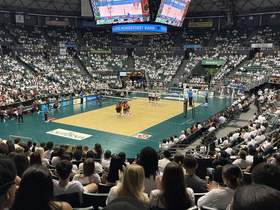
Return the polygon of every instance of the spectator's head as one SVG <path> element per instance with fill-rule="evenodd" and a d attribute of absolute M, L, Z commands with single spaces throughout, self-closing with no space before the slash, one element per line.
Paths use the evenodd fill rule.
<path fill-rule="evenodd" d="M 27 145 L 30 149 L 32 146 L 32 140 L 29 140 L 27 144 Z"/>
<path fill-rule="evenodd" d="M 245 160 L 247 155 L 246 151 L 242 150 L 240 150 L 239 155 L 240 159 L 241 159 Z"/>
<path fill-rule="evenodd" d="M 16 166 L 17 172 L 17 174 L 20 178 L 24 172 L 29 166 L 29 161 L 26 155 L 24 154 L 17 154 L 13 157 L 12 161 L 13 160 Z"/>
<path fill-rule="evenodd" d="M 142 166 L 135 164 L 133 164 L 129 166 L 124 170 L 123 179 L 122 185 L 120 187 L 117 193 L 118 197 L 126 196 L 130 197 L 134 197 L 136 198 L 140 201 L 145 204 L 147 204 L 147 202 L 143 197 L 144 185 L 144 181 L 145 177 L 144 170 Z"/>
<path fill-rule="evenodd" d="M 7 141 L 8 151 L 6 155 L 8 155 L 12 152 L 15 152 L 15 148 L 13 143 L 8 143 Z"/>
<path fill-rule="evenodd" d="M 53 181 L 49 169 L 41 165 L 37 165 L 35 164 L 25 171 L 22 177 L 19 189 L 13 205 L 11 209 L 31 209 L 30 206 L 32 203 L 36 202 L 36 209 L 51 209 L 55 206 L 54 203 L 51 203 L 53 198 Z"/>
<path fill-rule="evenodd" d="M 95 164 L 94 159 L 90 158 L 87 158 L 84 162 L 83 169 L 83 173 L 85 177 L 90 176 L 95 173 Z"/>
<path fill-rule="evenodd" d="M 16 168 L 14 163 L 11 159 L 6 156 L 2 154 L 0 154 L 0 169 L 1 167 L 0 174 L 0 209 L 3 209 L 10 206 L 13 202 L 15 195 L 16 188 L 15 181 L 14 183 L 17 173 Z"/>
<path fill-rule="evenodd" d="M 107 159 L 111 158 L 111 151 L 110 150 L 106 150 L 104 154 L 104 157 Z"/>
<path fill-rule="evenodd" d="M 77 144 L 76 150 L 81 150 L 82 152 L 83 148 L 81 144 L 79 144 L 78 146 Z"/>
<path fill-rule="evenodd" d="M 221 154 L 221 158 L 227 158 L 228 156 L 227 152 L 223 151 L 221 151 L 220 156 Z"/>
<path fill-rule="evenodd" d="M 191 197 L 186 191 L 186 186 L 184 178 L 184 174 L 181 166 L 175 162 L 171 162 L 166 165 L 166 166 L 164 170 L 162 179 L 161 184 L 161 189 L 160 198 L 163 202 L 165 206 L 166 209 L 187 209 L 191 207 L 192 205 Z"/>
<path fill-rule="evenodd" d="M 241 180 L 242 178 L 242 173 L 241 169 L 237 166 L 232 164 L 228 164 L 224 166 L 222 170 L 222 175 L 224 183 L 230 188 L 235 189 L 236 189 L 236 187 L 241 185 L 243 184 Z"/>
<path fill-rule="evenodd" d="M 126 166 L 125 164 L 126 154 L 123 152 L 121 152 L 117 155 L 121 158 L 122 164 Z"/>
<path fill-rule="evenodd" d="M 65 160 L 71 161 L 71 158 L 69 154 L 64 154 L 60 157 L 60 161 Z"/>
<path fill-rule="evenodd" d="M 48 143 L 47 141 L 46 148 L 49 150 L 53 150 L 53 144 L 54 146 L 53 142 L 49 141 Z"/>
<path fill-rule="evenodd" d="M 72 163 L 70 161 L 66 160 L 61 160 L 63 161 L 58 162 L 56 166 L 56 168 L 58 175 L 60 179 L 65 180 L 69 178 L 70 176 L 70 175 L 72 168 Z"/>
<path fill-rule="evenodd" d="M 108 182 L 114 183 L 119 179 L 118 174 L 118 170 L 122 170 L 122 163 L 120 157 L 118 155 L 114 154 L 115 155 L 112 155 L 109 169 L 109 173 L 107 178 Z"/>
<path fill-rule="evenodd" d="M 71 148 L 69 144 L 65 144 L 64 148 L 65 146 L 65 152 L 72 152 Z"/>
<path fill-rule="evenodd" d="M 36 153 L 37 151 L 40 155 L 42 161 L 44 158 L 44 149 L 42 147 L 38 147 L 40 148 L 37 148 Z"/>
<path fill-rule="evenodd" d="M 90 158 L 94 159 L 95 157 L 95 155 L 93 151 L 91 150 L 87 152 L 86 157 L 86 158 Z"/>
<path fill-rule="evenodd" d="M 45 142 L 41 142 L 40 145 L 40 147 L 45 148 L 46 147 L 46 143 Z"/>
<path fill-rule="evenodd" d="M 19 143 L 21 139 L 20 138 L 16 138 L 14 141 L 15 144 L 18 144 Z"/>
<path fill-rule="evenodd" d="M 169 159 L 171 156 L 171 152 L 169 150 L 165 150 L 163 153 L 164 158 L 165 158 Z"/>
<path fill-rule="evenodd" d="M 179 164 L 180 165 L 182 165 L 183 164 L 184 156 L 182 153 L 177 152 L 174 156 L 173 161 Z"/>
<path fill-rule="evenodd" d="M 98 143 L 96 143 L 94 147 L 94 149 L 98 154 L 102 153 L 102 148 L 100 144 Z"/>
<path fill-rule="evenodd" d="M 249 150 L 248 151 L 249 155 L 255 156 L 254 155 L 256 154 L 256 150 L 253 146 L 249 146 Z"/>
<path fill-rule="evenodd" d="M 195 157 L 191 155 L 187 155 L 184 159 L 183 164 L 184 162 L 184 167 L 187 169 L 196 169 L 198 166 L 197 161 Z"/>
<path fill-rule="evenodd" d="M 37 152 L 32 153 L 30 157 L 30 166 L 34 165 L 35 164 L 42 165 L 41 155 L 36 151 Z"/>
<path fill-rule="evenodd" d="M 73 154 L 76 150 L 77 149 L 75 145 L 73 145 L 72 148 L 72 152 Z"/>
<path fill-rule="evenodd" d="M 141 150 L 139 158 L 139 165 L 140 165 L 144 168 L 145 174 L 145 178 L 150 178 L 151 175 L 153 175 L 155 180 L 155 176 L 158 169 L 158 157 L 157 153 L 154 148 L 147 146 L 149 147 L 145 147 Z"/>
<path fill-rule="evenodd" d="M 264 163 L 259 163 L 254 169 L 251 174 L 252 178 L 252 182 L 255 184 L 261 184 L 266 185 L 280 191 L 280 181 L 279 183 L 280 177 L 280 166 L 276 165 L 278 164 Z"/>
<path fill-rule="evenodd" d="M 255 156 L 254 154 L 253 161 L 253 162 L 250 168 L 250 171 L 249 172 L 251 173 L 255 167 L 259 164 L 264 162 L 263 158 L 261 154 L 256 154 Z"/>
<path fill-rule="evenodd" d="M 64 147 L 60 147 L 62 148 L 59 148 L 57 152 L 59 158 L 60 157 L 65 153 L 65 151 Z"/>
<path fill-rule="evenodd" d="M 272 188 L 264 185 L 255 184 L 253 185 L 249 185 L 237 188 L 237 189 L 234 194 L 233 201 L 232 199 L 231 208 L 233 210 L 243 210 L 252 209 L 256 210 L 271 209 L 280 209 L 280 204 L 279 200 L 280 196 L 280 192 L 279 191 Z"/>
<path fill-rule="evenodd" d="M 8 148 L 7 144 L 6 144 L 2 142 L 0 144 L 0 154 L 2 154 L 6 155 L 8 152 Z"/>
<path fill-rule="evenodd" d="M 82 160 L 82 150 L 76 150 L 73 155 L 74 159 L 78 161 Z"/>

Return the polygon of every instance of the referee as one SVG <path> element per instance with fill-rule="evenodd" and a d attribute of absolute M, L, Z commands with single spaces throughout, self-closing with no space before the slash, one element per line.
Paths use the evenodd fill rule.
<path fill-rule="evenodd" d="M 84 95 L 82 91 L 81 91 L 80 95 L 79 95 L 81 99 L 81 104 L 83 107 L 83 101 Z"/>
<path fill-rule="evenodd" d="M 192 106 L 193 94 L 191 87 L 190 88 L 188 93 L 189 101 L 189 106 Z"/>

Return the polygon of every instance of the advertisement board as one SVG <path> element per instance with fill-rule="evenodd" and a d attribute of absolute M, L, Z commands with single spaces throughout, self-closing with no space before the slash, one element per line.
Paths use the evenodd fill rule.
<path fill-rule="evenodd" d="M 213 22 L 189 22 L 188 25 L 189 28 L 193 28 L 206 27 L 213 27 Z"/>
<path fill-rule="evenodd" d="M 97 95 L 92 96 L 86 97 L 86 102 L 93 101 L 93 100 L 97 100 Z"/>
<path fill-rule="evenodd" d="M 224 60 L 202 60 L 201 63 L 201 65 L 213 65 L 218 66 L 223 65 L 227 62 Z"/>

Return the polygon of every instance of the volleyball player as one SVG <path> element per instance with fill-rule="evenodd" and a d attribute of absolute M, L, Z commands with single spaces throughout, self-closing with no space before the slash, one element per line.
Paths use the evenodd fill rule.
<path fill-rule="evenodd" d="M 148 94 L 149 104 L 151 104 L 151 99 L 152 95 L 150 91 Z"/>
<path fill-rule="evenodd" d="M 121 115 L 122 103 L 120 100 L 116 105 L 116 118 L 121 117 Z"/>
<path fill-rule="evenodd" d="M 155 105 L 155 101 L 156 95 L 154 91 L 153 90 L 151 97 L 152 101 L 152 105 Z"/>
<path fill-rule="evenodd" d="M 160 91 L 157 91 L 156 96 L 156 105 L 160 105 L 160 100 L 161 96 L 159 92 Z"/>
<path fill-rule="evenodd" d="M 127 105 L 127 115 L 131 117 L 132 117 L 132 114 L 130 112 L 130 108 L 131 106 L 128 102 Z"/>
<path fill-rule="evenodd" d="M 127 118 L 127 110 L 128 108 L 127 101 L 125 101 L 122 103 L 123 111 L 123 118 Z"/>

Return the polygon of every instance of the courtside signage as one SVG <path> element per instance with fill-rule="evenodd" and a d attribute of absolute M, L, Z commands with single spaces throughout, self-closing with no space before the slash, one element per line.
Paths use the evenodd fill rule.
<path fill-rule="evenodd" d="M 138 133 L 138 134 L 133 135 L 133 137 L 144 139 L 146 139 L 152 136 L 147 134 Z"/>
<path fill-rule="evenodd" d="M 56 129 L 48 132 L 46 132 L 46 133 L 54 135 L 63 137 L 76 140 L 80 141 L 90 137 L 93 135 L 90 135 L 82 133 L 71 131 L 63 129 Z"/>

